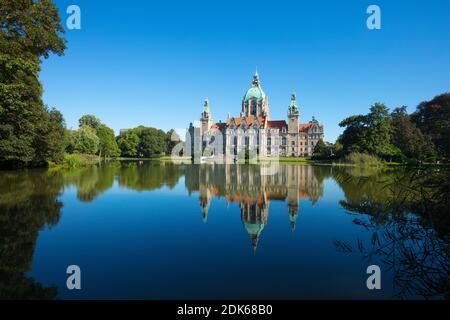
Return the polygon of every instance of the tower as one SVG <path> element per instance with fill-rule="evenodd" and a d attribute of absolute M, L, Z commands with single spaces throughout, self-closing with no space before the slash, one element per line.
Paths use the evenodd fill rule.
<path fill-rule="evenodd" d="M 241 116 L 245 117 L 252 116 L 257 117 L 261 116 L 264 117 L 269 118 L 269 105 L 268 98 L 262 89 L 261 86 L 258 72 L 256 71 L 253 77 L 252 83 L 252 87 L 248 90 L 243 99 L 242 104 L 242 109 Z"/>
<path fill-rule="evenodd" d="M 298 134 L 298 130 L 299 120 L 300 116 L 299 109 L 296 99 L 296 94 L 294 91 L 291 96 L 291 101 L 290 105 L 288 109 L 288 130 L 289 134 Z"/>
<path fill-rule="evenodd" d="M 204 106 L 204 111 L 202 112 L 200 122 L 201 120 L 201 130 L 202 134 L 210 130 L 211 127 L 213 123 L 213 120 L 211 114 L 209 103 L 208 99 L 205 99 Z"/>

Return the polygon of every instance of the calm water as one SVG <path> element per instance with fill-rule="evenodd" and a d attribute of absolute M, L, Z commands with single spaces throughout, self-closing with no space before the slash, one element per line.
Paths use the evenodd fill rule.
<path fill-rule="evenodd" d="M 71 171 L 53 171 L 0 172 L 0 297 L 16 297 L 78 299 L 118 298 L 133 299 L 290 298 L 313 299 L 357 298 L 362 299 L 393 298 L 443 298 L 449 287 L 449 230 L 448 193 L 431 184 L 433 174 L 396 169 L 388 171 L 347 169 L 321 166 L 281 165 L 275 175 L 267 175 L 267 167 L 256 165 L 197 165 L 144 162 L 124 162 Z M 80 266 L 82 273 L 82 291 L 69 291 L 66 287 L 66 267 L 74 264 Z M 382 289 L 370 291 L 366 288 L 367 266 L 378 264 L 382 270 Z"/>

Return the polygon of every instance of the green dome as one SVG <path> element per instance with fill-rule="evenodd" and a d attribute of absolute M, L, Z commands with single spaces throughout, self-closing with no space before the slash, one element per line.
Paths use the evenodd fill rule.
<path fill-rule="evenodd" d="M 255 99 L 259 101 L 265 99 L 265 94 L 263 90 L 258 86 L 254 86 L 248 90 L 244 98 L 244 101 L 247 102 L 252 99 Z"/>
<path fill-rule="evenodd" d="M 264 223 L 252 223 L 245 221 L 244 224 L 244 226 L 249 235 L 258 235 L 261 233 L 264 228 Z"/>

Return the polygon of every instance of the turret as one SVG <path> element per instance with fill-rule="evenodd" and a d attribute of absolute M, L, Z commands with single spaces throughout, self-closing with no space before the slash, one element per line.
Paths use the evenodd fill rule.
<path fill-rule="evenodd" d="M 209 103 L 208 99 L 205 99 L 204 106 L 204 111 L 202 112 L 200 122 L 201 120 L 201 130 L 202 134 L 210 130 L 211 127 L 213 123 L 213 120 L 211 114 Z"/>
<path fill-rule="evenodd" d="M 299 108 L 296 99 L 296 95 L 294 91 L 291 96 L 291 102 L 288 109 L 288 132 L 291 133 L 298 133 L 298 128 L 300 117 Z"/>

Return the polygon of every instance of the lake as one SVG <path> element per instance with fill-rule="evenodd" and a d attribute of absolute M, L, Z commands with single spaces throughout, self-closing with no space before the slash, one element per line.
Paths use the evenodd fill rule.
<path fill-rule="evenodd" d="M 446 298 L 449 291 L 449 202 L 447 173 L 441 170 L 371 169 L 285 164 L 273 168 L 266 165 L 211 165 L 177 164 L 166 162 L 130 162 L 122 161 L 74 170 L 36 170 L 0 172 L 0 297 L 75 299 L 404 299 Z M 78 265 L 81 270 L 81 290 L 67 290 L 68 265 Z M 377 264 L 381 270 L 381 290 L 367 289 L 367 267 Z"/>

